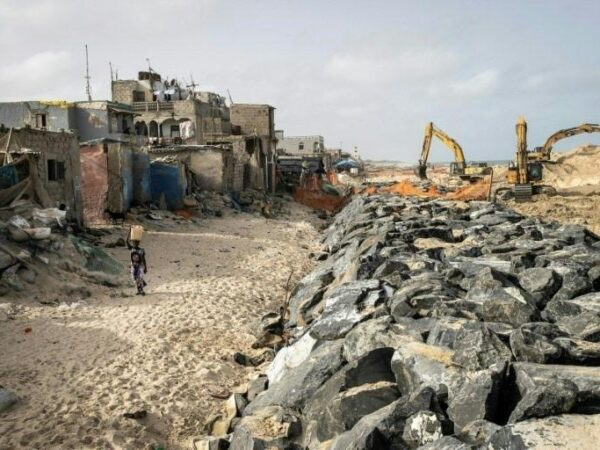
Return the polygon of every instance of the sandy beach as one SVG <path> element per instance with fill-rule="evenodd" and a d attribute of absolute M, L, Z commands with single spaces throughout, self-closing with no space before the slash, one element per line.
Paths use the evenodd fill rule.
<path fill-rule="evenodd" d="M 45 306 L 34 300 L 20 302 L 13 319 L 2 323 L 0 330 L 0 383 L 20 396 L 22 400 L 18 406 L 3 414 L 0 424 L 0 449 L 190 449 L 191 437 L 202 434 L 208 419 L 223 408 L 224 401 L 210 395 L 216 388 L 231 391 L 244 384 L 258 369 L 241 366 L 233 362 L 231 356 L 237 350 L 253 356 L 262 352 L 251 349 L 253 324 L 261 315 L 277 309 L 283 300 L 290 273 L 292 286 L 314 265 L 308 254 L 316 249 L 318 220 L 313 213 L 293 203 L 284 219 L 269 220 L 255 215 L 227 213 L 223 218 L 207 219 L 183 231 L 176 229 L 149 232 L 144 239 L 149 264 L 147 297 L 135 296 L 133 286 L 112 289 L 89 285 L 93 296 L 68 307 L 73 299 L 63 298 L 60 306 Z M 124 263 L 128 262 L 129 252 L 121 247 L 108 251 Z M 123 418 L 123 413 L 147 410 L 147 417 L 140 420 Z"/>

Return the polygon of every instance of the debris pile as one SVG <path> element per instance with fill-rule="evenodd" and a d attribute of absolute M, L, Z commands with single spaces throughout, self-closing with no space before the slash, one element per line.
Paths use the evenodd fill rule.
<path fill-rule="evenodd" d="M 596 448 L 600 433 L 600 239 L 581 226 L 544 222 L 486 202 L 462 203 L 381 195 L 354 198 L 326 231 L 322 241 L 330 255 L 297 286 L 290 299 L 286 331 L 290 344 L 277 353 L 264 377 L 250 383 L 247 395 L 234 394 L 228 403 L 229 426 L 219 427 L 226 434 L 195 440 L 195 448 L 228 448 L 238 450 L 265 448 L 332 449 L 455 449 Z"/>

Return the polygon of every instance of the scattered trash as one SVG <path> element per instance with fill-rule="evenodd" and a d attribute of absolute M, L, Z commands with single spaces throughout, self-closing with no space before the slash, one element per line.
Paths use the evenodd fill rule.
<path fill-rule="evenodd" d="M 25 333 L 31 333 L 32 331 L 32 327 L 26 327 L 24 330 Z"/>

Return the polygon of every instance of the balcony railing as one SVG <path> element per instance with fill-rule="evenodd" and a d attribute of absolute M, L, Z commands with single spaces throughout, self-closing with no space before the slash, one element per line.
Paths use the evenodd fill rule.
<path fill-rule="evenodd" d="M 164 102 L 155 101 L 151 102 L 134 102 L 132 105 L 133 111 L 136 112 L 172 111 L 174 110 L 174 106 L 173 102 Z"/>

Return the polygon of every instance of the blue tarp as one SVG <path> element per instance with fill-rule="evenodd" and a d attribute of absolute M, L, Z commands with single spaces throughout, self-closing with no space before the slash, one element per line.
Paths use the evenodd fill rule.
<path fill-rule="evenodd" d="M 16 169 L 14 165 L 7 165 L 0 168 L 0 189 L 5 189 L 10 187 L 18 183 L 18 177 Z"/>
<path fill-rule="evenodd" d="M 354 160 L 350 159 L 345 159 L 335 163 L 334 167 L 338 169 L 340 169 L 359 168 L 360 164 Z"/>
<path fill-rule="evenodd" d="M 150 164 L 151 184 L 151 189 L 152 201 L 156 203 L 160 203 L 160 197 L 164 194 L 168 209 L 179 209 L 183 207 L 183 201 L 186 189 L 186 180 L 181 166 L 154 162 Z"/>

